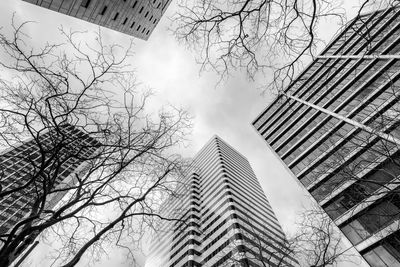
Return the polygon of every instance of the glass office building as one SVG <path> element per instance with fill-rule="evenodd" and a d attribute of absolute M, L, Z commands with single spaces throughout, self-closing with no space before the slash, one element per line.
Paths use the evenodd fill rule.
<path fill-rule="evenodd" d="M 163 15 L 171 1 L 171 0 L 90 0 L 24 0 L 24 1 L 58 12 L 84 20 L 92 23 L 118 31 L 144 40 L 147 40 Z"/>
<path fill-rule="evenodd" d="M 400 191 L 398 190 L 400 169 L 400 53 L 400 8 L 393 7 L 362 15 L 352 20 L 296 79 L 275 98 L 272 102 L 252 123 L 256 130 L 274 152 L 335 222 L 342 231 L 371 266 L 400 266 Z"/>
<path fill-rule="evenodd" d="M 29 140 L 15 147 L 3 151 L 0 155 L 0 195 L 0 235 L 1 239 L 6 238 L 18 223 L 32 215 L 36 215 L 35 210 L 37 211 L 43 200 L 43 196 L 45 196 L 46 209 L 51 210 L 66 193 L 61 190 L 57 192 L 50 192 L 55 188 L 60 189 L 66 186 L 73 184 L 75 180 L 75 174 L 84 171 L 85 159 L 89 158 L 95 151 L 99 147 L 100 143 L 86 134 L 71 125 L 65 124 L 57 130 L 50 130 L 34 139 Z M 23 223 L 16 228 L 17 231 L 23 228 Z M 35 217 L 31 223 L 35 223 Z M 40 217 L 36 219 L 40 221 Z"/>
<path fill-rule="evenodd" d="M 168 222 L 163 222 L 159 235 L 154 241 L 151 254 L 146 262 L 146 267 L 185 266 L 253 266 L 297 266 L 295 260 L 287 254 L 287 250 L 285 246 L 285 236 L 267 199 L 247 159 L 216 135 L 207 143 L 195 157 L 193 165 L 189 172 L 175 192 L 179 197 L 166 202 L 163 208 L 166 217 L 180 218 L 182 221 Z"/>

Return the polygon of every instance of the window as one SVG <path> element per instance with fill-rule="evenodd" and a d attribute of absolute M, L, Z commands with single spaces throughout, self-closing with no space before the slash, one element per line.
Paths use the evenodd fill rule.
<path fill-rule="evenodd" d="M 394 160 L 392 159 L 378 167 L 374 171 L 367 174 L 363 178 L 352 185 L 345 190 L 337 196 L 335 201 L 328 205 L 325 209 L 332 218 L 335 219 L 339 216 L 359 203 L 371 195 L 376 190 L 400 175 L 400 169 L 396 163 L 392 162 Z M 376 183 L 377 180 L 380 183 Z"/>
<path fill-rule="evenodd" d="M 114 17 L 113 20 L 116 20 L 118 18 L 119 14 L 119 12 L 117 12 Z"/>
<path fill-rule="evenodd" d="M 81 4 L 82 7 L 87 8 L 89 5 L 91 1 L 92 0 L 83 0 Z"/>
<path fill-rule="evenodd" d="M 385 198 L 376 204 L 372 205 L 351 221 L 342 227 L 341 228 L 344 233 L 353 244 L 357 244 L 363 240 L 364 240 L 376 232 L 390 224 L 392 222 L 400 217 L 400 194 L 388 194 Z"/>
<path fill-rule="evenodd" d="M 130 27 L 130 28 L 134 28 L 132 27 L 135 25 L 135 21 L 133 21 Z"/>
<path fill-rule="evenodd" d="M 107 9 L 107 6 L 104 6 L 100 14 L 100 15 L 104 15 Z"/>
<path fill-rule="evenodd" d="M 147 11 L 144 17 L 147 18 L 147 17 L 149 13 L 149 11 Z"/>
<path fill-rule="evenodd" d="M 129 18 L 125 18 L 125 19 L 122 24 L 125 25 L 128 19 Z"/>
<path fill-rule="evenodd" d="M 141 26 L 140 24 L 137 28 L 137 31 L 139 31 L 141 27 Z"/>
<path fill-rule="evenodd" d="M 135 1 L 132 7 L 133 8 L 135 8 L 137 4 L 138 1 Z"/>
<path fill-rule="evenodd" d="M 375 267 L 385 266 L 386 267 L 390 266 L 391 267 L 400 267 L 400 244 L 399 233 L 397 232 L 387 237 L 382 241 L 381 241 L 379 245 L 371 250 L 363 254 L 364 257 L 370 265 L 370 266 Z"/>
<path fill-rule="evenodd" d="M 144 8 L 143 6 L 142 6 L 139 11 L 139 14 L 141 14 Z"/>
<path fill-rule="evenodd" d="M 157 19 L 154 19 L 153 23 L 154 25 L 157 21 Z"/>
<path fill-rule="evenodd" d="M 167 0 L 164 5 L 162 9 L 163 11 L 167 5 L 169 1 L 170 0 Z"/>

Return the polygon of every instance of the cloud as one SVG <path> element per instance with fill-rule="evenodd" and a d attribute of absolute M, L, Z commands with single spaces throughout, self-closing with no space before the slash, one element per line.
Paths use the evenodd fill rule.
<path fill-rule="evenodd" d="M 190 146 L 181 149 L 184 156 L 193 156 L 208 140 L 212 135 L 217 134 L 237 150 L 247 157 L 255 172 L 281 224 L 285 230 L 293 230 L 293 222 L 297 212 L 301 210 L 303 204 L 308 205 L 307 193 L 283 166 L 252 127 L 251 122 L 267 105 L 273 96 L 269 95 L 262 97 L 257 87 L 261 80 L 250 82 L 241 73 L 234 73 L 232 78 L 225 83 L 216 88 L 217 76 L 212 73 L 204 73 L 199 76 L 199 66 L 195 62 L 195 55 L 179 45 L 167 30 L 169 23 L 167 17 L 173 14 L 177 8 L 176 1 L 173 2 L 148 41 L 135 40 L 135 56 L 131 63 L 137 70 L 138 78 L 142 84 L 155 89 L 156 93 L 155 99 L 151 102 L 155 110 L 159 108 L 166 103 L 187 107 L 193 114 L 195 124 Z M 32 38 L 32 43 L 37 44 L 46 40 L 55 41 L 53 36 L 58 36 L 58 27 L 61 25 L 75 29 L 91 31 L 97 31 L 98 26 L 20 1 L 10 0 L 3 0 L 0 4 L 1 13 L 0 20 L 1 25 L 9 25 L 13 11 L 20 20 L 31 20 L 39 22 L 29 27 Z M 123 46 L 130 42 L 130 37 L 111 30 L 102 28 L 105 39 L 109 41 L 115 40 Z M 331 36 L 335 29 L 324 29 L 324 35 Z M 107 266 L 105 261 L 97 266 Z M 328 28 L 332 25 L 326 24 Z"/>

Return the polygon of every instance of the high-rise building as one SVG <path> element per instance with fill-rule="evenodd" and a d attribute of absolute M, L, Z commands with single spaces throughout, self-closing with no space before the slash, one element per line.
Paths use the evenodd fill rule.
<path fill-rule="evenodd" d="M 142 39 L 147 40 L 169 5 L 172 0 L 24 0 L 24 1 L 68 15 L 105 27 L 133 36 Z"/>
<path fill-rule="evenodd" d="M 296 79 L 274 99 L 270 105 L 251 123 L 273 151 L 322 207 L 371 266 L 400 266 L 400 233 L 399 229 L 400 207 L 400 192 L 398 188 L 398 177 L 400 173 L 400 111 L 399 107 L 400 81 L 400 8 L 393 7 L 359 16 L 352 20 Z"/>
<path fill-rule="evenodd" d="M 162 224 L 160 236 L 155 239 L 152 252 L 146 263 L 146 267 L 189 266 L 262 266 L 261 261 L 271 266 L 296 266 L 296 261 L 288 255 L 285 245 L 285 236 L 265 195 L 247 159 L 216 135 L 208 142 L 194 158 L 193 166 L 190 170 L 188 175 L 184 177 L 175 193 L 179 196 L 171 199 L 165 203 L 163 209 L 165 216 L 178 218 L 181 220 Z"/>
<path fill-rule="evenodd" d="M 65 194 L 65 192 L 61 192 L 51 193 L 51 189 L 71 186 L 75 180 L 75 175 L 84 170 L 85 164 L 85 159 L 90 157 L 95 151 L 99 147 L 100 143 L 75 127 L 66 124 L 62 126 L 57 130 L 51 130 L 22 144 L 4 151 L 0 155 L 0 236 L 2 239 L 7 236 L 10 230 L 25 218 L 29 216 L 34 210 L 38 210 L 38 206 L 42 201 L 43 194 L 46 189 L 46 209 L 52 209 Z"/>

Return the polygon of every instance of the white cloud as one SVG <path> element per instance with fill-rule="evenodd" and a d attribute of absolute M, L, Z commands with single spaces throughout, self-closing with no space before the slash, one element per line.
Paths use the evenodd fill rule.
<path fill-rule="evenodd" d="M 257 87 L 260 81 L 250 82 L 242 75 L 238 73 L 224 84 L 216 88 L 215 85 L 218 79 L 213 73 L 205 73 L 199 76 L 199 67 L 195 62 L 194 55 L 178 44 L 167 29 L 169 23 L 167 16 L 172 15 L 177 5 L 173 2 L 148 41 L 136 40 L 135 51 L 136 55 L 131 63 L 137 70 L 138 78 L 143 84 L 156 90 L 156 96 L 152 103 L 155 109 L 164 103 L 188 107 L 195 117 L 194 122 L 195 127 L 189 148 L 182 148 L 185 156 L 192 156 L 205 144 L 212 135 L 217 134 L 245 156 L 248 158 L 284 230 L 292 230 L 295 216 L 308 201 L 307 192 L 300 187 L 298 183 L 283 166 L 252 127 L 251 122 L 269 102 L 272 96 L 262 97 Z M 13 11 L 20 20 L 32 20 L 37 22 L 29 27 L 33 43 L 39 43 L 45 40 L 53 41 L 58 34 L 57 28 L 61 25 L 78 30 L 96 31 L 98 26 L 20 1 L 10 0 L 2 0 L 0 4 L 1 15 L 0 20 L 1 25 L 9 25 Z M 130 37 L 114 31 L 102 28 L 105 39 L 110 41 L 114 40 L 122 45 L 129 43 Z M 327 22 L 323 31 L 326 38 L 331 37 L 337 29 Z M 111 259 L 99 265 L 106 266 L 111 262 L 116 262 Z M 349 3 L 345 4 L 349 7 L 353 6 Z M 120 254 L 115 253 L 116 257 Z"/>

